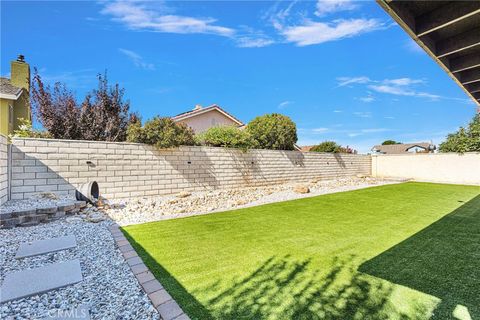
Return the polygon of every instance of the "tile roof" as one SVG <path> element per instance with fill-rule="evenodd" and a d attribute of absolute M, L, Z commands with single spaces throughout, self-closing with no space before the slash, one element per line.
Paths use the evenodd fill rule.
<path fill-rule="evenodd" d="M 313 149 L 314 145 L 310 145 L 308 146 L 298 146 L 299 150 L 303 152 L 309 152 L 311 149 L 312 147 Z"/>
<path fill-rule="evenodd" d="M 189 111 L 181 113 L 171 118 L 175 121 L 180 120 L 194 116 L 198 114 L 204 113 L 209 111 L 212 110 L 216 110 L 224 114 L 228 117 L 237 122 L 240 126 L 244 126 L 243 122 L 238 119 L 229 113 L 227 112 L 219 106 L 215 104 L 208 107 L 196 109 Z"/>
<path fill-rule="evenodd" d="M 12 85 L 10 81 L 10 79 L 6 78 L 0 77 L 0 94 L 11 95 L 17 96 L 21 91 L 23 89 Z"/>
<path fill-rule="evenodd" d="M 435 150 L 435 146 L 430 143 L 426 142 L 422 142 L 418 143 L 408 143 L 404 144 L 384 145 L 376 145 L 370 150 L 380 153 L 392 154 L 396 154 L 407 153 L 410 148 L 417 146 L 423 148 L 427 151 Z"/>

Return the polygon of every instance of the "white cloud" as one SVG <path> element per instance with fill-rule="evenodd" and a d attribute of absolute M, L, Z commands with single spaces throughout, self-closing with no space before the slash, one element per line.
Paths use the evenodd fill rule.
<path fill-rule="evenodd" d="M 359 136 L 362 134 L 360 133 L 356 132 L 358 133 L 352 133 L 346 134 L 350 137 L 354 137 Z"/>
<path fill-rule="evenodd" d="M 340 110 L 333 110 L 334 113 L 341 113 L 344 111 Z"/>
<path fill-rule="evenodd" d="M 168 14 L 169 9 L 163 8 L 155 8 L 149 7 L 150 2 L 126 2 L 117 1 L 113 2 L 107 2 L 101 12 L 103 14 L 112 16 L 112 19 L 122 23 L 132 30 L 143 30 L 156 32 L 175 33 L 185 34 L 192 33 L 215 34 L 215 35 L 232 37 L 236 30 L 226 27 L 215 25 L 216 19 L 208 17 L 206 18 L 197 18 L 193 17 Z"/>
<path fill-rule="evenodd" d="M 154 64 L 145 62 L 141 56 L 137 53 L 133 51 L 121 48 L 119 48 L 119 51 L 126 56 L 132 61 L 135 66 L 146 70 L 154 70 L 155 68 Z"/>
<path fill-rule="evenodd" d="M 360 77 L 337 77 L 338 87 L 347 86 L 353 84 L 363 84 L 368 83 L 373 81 L 368 78 L 369 77 L 364 76 L 360 76 Z"/>
<path fill-rule="evenodd" d="M 319 16 L 323 16 L 329 14 L 340 11 L 352 10 L 356 8 L 357 6 L 350 0 L 318 0 L 316 6 L 316 8 L 315 15 Z"/>
<path fill-rule="evenodd" d="M 238 47 L 247 48 L 252 48 L 265 47 L 274 44 L 275 42 L 274 40 L 266 37 L 245 36 L 241 36 L 243 37 L 239 37 L 236 39 L 236 43 Z"/>
<path fill-rule="evenodd" d="M 90 87 L 96 80 L 96 70 L 91 68 L 84 69 L 72 71 L 66 71 L 57 73 L 53 73 L 49 72 L 46 68 L 40 68 L 40 72 L 42 75 L 42 80 L 46 83 L 52 85 L 58 82 L 63 83 L 69 88 L 86 88 Z"/>
<path fill-rule="evenodd" d="M 287 107 L 287 106 L 292 104 L 293 103 L 295 102 L 291 101 L 287 101 L 289 100 L 281 102 L 278 106 L 279 109 L 283 109 Z"/>
<path fill-rule="evenodd" d="M 368 88 L 375 91 L 388 94 L 404 96 L 411 96 L 415 97 L 428 98 L 433 100 L 437 100 L 443 97 L 441 97 L 441 96 L 424 92 L 418 92 L 412 89 L 407 86 L 401 85 L 403 86 L 387 85 L 369 85 Z"/>
<path fill-rule="evenodd" d="M 276 26 L 288 42 L 292 42 L 299 46 L 304 46 L 329 42 L 351 37 L 383 28 L 384 24 L 377 19 L 361 19 L 340 19 L 329 22 L 315 22 L 307 19 L 302 25 L 283 27 L 285 26 Z"/>
<path fill-rule="evenodd" d="M 391 116 L 386 116 L 383 118 L 388 119 L 395 119 L 395 117 Z"/>
<path fill-rule="evenodd" d="M 371 118 L 372 116 L 371 112 L 353 112 L 354 115 L 362 118 Z"/>
<path fill-rule="evenodd" d="M 464 99 L 452 98 L 446 97 L 439 95 L 421 91 L 418 91 L 414 86 L 426 84 L 425 79 L 415 79 L 406 77 L 380 80 L 374 80 L 364 76 L 360 76 L 358 77 L 337 77 L 337 87 L 340 87 L 356 85 L 367 85 L 366 88 L 379 93 L 401 96 L 406 96 L 431 99 L 432 100 L 436 100 L 443 99 L 464 101 Z M 370 94 L 366 97 L 358 99 L 365 102 L 370 102 L 374 101 L 374 96 L 373 98 Z"/>
<path fill-rule="evenodd" d="M 414 84 L 421 84 L 425 83 L 425 81 L 421 79 L 402 78 L 397 78 L 399 79 L 387 79 L 383 81 L 383 83 L 388 84 L 390 84 L 400 86 L 408 86 Z"/>
<path fill-rule="evenodd" d="M 367 97 L 362 97 L 358 98 L 359 100 L 363 102 L 368 103 L 375 101 L 375 98 L 372 96 L 365 96 Z"/>
<path fill-rule="evenodd" d="M 414 95 L 414 92 L 409 90 L 408 88 L 386 85 L 369 85 L 368 88 L 375 91 L 382 93 L 385 93 L 397 95 L 404 95 L 409 96 Z"/>
<path fill-rule="evenodd" d="M 329 131 L 329 128 L 323 127 L 319 127 L 321 128 L 316 128 L 312 129 L 312 132 L 315 133 L 323 133 Z"/>

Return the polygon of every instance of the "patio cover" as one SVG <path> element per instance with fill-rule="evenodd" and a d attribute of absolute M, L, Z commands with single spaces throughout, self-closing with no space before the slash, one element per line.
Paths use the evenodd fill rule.
<path fill-rule="evenodd" d="M 379 4 L 412 38 L 416 43 L 422 47 L 475 102 L 480 109 L 480 1 L 476 0 L 468 1 L 411 1 L 389 0 L 376 0 Z"/>

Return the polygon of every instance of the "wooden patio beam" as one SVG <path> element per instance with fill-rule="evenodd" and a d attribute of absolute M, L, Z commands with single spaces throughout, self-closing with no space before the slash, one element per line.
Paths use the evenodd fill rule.
<path fill-rule="evenodd" d="M 469 69 L 456 74 L 460 82 L 464 85 L 480 81 L 480 68 L 476 68 L 474 69 Z"/>
<path fill-rule="evenodd" d="M 460 52 L 467 49 L 475 47 L 480 45 L 480 28 L 475 28 L 465 32 L 437 42 L 435 51 L 437 58 L 441 58 L 454 53 Z"/>
<path fill-rule="evenodd" d="M 454 73 L 458 72 L 477 67 L 480 67 L 480 51 L 479 51 L 468 55 L 466 55 L 452 59 L 449 60 L 449 65 L 452 73 Z"/>
<path fill-rule="evenodd" d="M 466 90 L 467 90 L 471 93 L 473 93 L 480 92 L 480 82 L 475 82 L 473 83 L 472 83 L 465 85 Z"/>
<path fill-rule="evenodd" d="M 460 6 L 457 0 L 451 3 L 419 16 L 415 18 L 416 34 L 420 37 L 437 30 L 448 26 L 471 16 L 476 14 L 480 14 L 480 1 L 462 2 Z"/>

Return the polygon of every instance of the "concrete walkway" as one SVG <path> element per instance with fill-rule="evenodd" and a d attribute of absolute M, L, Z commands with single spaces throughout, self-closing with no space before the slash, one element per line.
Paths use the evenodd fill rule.
<path fill-rule="evenodd" d="M 49 253 L 55 252 L 67 249 L 77 247 L 76 238 L 73 236 L 65 236 L 63 237 L 54 238 L 48 239 L 35 241 L 31 243 L 22 243 L 15 257 L 18 259 L 28 257 Z"/>
<path fill-rule="evenodd" d="M 2 303 L 43 293 L 77 283 L 83 280 L 80 263 L 81 262 L 77 259 L 50 264 L 42 267 L 14 272 L 7 274 L 0 289 L 0 303 Z M 34 241 L 30 243 L 21 243 L 15 257 L 17 259 L 26 258 L 73 248 L 77 246 L 76 238 L 73 236 L 66 236 L 54 238 Z M 87 306 L 83 305 L 77 308 L 65 311 L 58 311 L 55 315 L 51 315 L 46 319 L 79 319 L 90 320 L 89 310 Z"/>
<path fill-rule="evenodd" d="M 3 282 L 1 289 L 0 303 L 39 294 L 80 282 L 83 280 L 79 259 L 63 262 L 50 264 L 42 267 L 15 272 L 7 274 Z"/>

